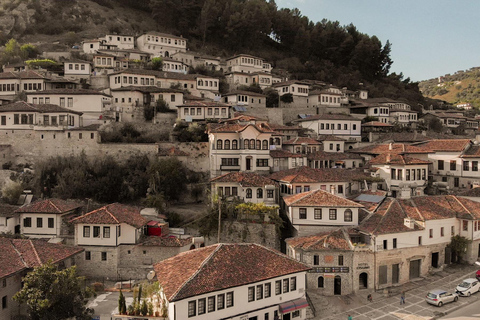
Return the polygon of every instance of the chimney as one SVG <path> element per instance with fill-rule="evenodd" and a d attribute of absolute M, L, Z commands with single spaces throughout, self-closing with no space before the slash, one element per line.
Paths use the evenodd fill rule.
<path fill-rule="evenodd" d="M 389 152 L 386 157 L 386 160 L 387 164 L 390 163 L 391 159 L 391 156 Z"/>
<path fill-rule="evenodd" d="M 415 220 L 411 218 L 404 218 L 404 225 L 410 229 L 413 229 L 415 224 Z"/>
<path fill-rule="evenodd" d="M 330 190 L 331 194 L 335 195 L 335 185 L 331 185 Z"/>
<path fill-rule="evenodd" d="M 389 149 L 390 151 L 394 148 L 393 147 L 392 143 L 389 143 Z"/>
<path fill-rule="evenodd" d="M 379 185 L 375 182 L 373 182 L 372 185 L 371 190 L 372 192 L 376 192 L 377 190 L 377 185 Z"/>

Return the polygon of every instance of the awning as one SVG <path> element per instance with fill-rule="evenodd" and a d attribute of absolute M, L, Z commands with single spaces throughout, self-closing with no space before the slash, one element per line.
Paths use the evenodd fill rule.
<path fill-rule="evenodd" d="M 283 303 L 279 305 L 280 313 L 283 314 L 292 312 L 296 310 L 302 309 L 308 307 L 308 303 L 306 299 L 302 298 L 301 298 L 299 299 L 298 299 Z"/>

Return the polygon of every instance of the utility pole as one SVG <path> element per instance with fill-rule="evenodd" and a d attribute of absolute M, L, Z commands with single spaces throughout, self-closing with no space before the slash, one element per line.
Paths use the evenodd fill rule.
<path fill-rule="evenodd" d="M 220 243 L 221 224 L 221 204 L 222 206 L 221 200 L 221 196 L 219 197 L 218 206 L 218 213 L 219 211 L 218 220 L 218 228 L 217 243 Z"/>

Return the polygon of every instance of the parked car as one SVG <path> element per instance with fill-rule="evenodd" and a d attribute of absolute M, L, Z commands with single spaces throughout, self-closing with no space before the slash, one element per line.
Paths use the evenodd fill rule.
<path fill-rule="evenodd" d="M 433 305 L 440 307 L 445 303 L 454 302 L 458 301 L 458 294 L 456 293 L 450 293 L 444 290 L 438 289 L 431 291 L 427 293 L 426 298 L 426 302 Z"/>
<path fill-rule="evenodd" d="M 463 281 L 463 282 L 456 287 L 456 292 L 461 296 L 465 296 L 469 297 L 470 295 L 479 291 L 480 289 L 480 281 L 474 278 L 469 278 L 464 280 Z"/>
<path fill-rule="evenodd" d="M 477 270 L 476 275 L 477 280 L 479 280 L 480 282 L 480 270 Z"/>

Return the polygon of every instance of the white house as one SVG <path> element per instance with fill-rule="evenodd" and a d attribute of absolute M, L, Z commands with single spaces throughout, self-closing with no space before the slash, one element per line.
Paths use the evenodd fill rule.
<path fill-rule="evenodd" d="M 18 228 L 20 224 L 20 220 L 18 215 L 14 213 L 16 209 L 17 210 L 19 206 L 12 205 L 6 204 L 0 204 L 0 233 L 10 233 L 12 234 L 19 233 Z"/>
<path fill-rule="evenodd" d="M 251 203 L 263 203 L 272 206 L 279 204 L 278 184 L 269 178 L 255 173 L 247 172 L 230 172 L 210 180 L 212 188 L 212 194 L 225 197 L 227 200 L 236 198 Z"/>
<path fill-rule="evenodd" d="M 294 120 L 296 123 L 304 128 L 313 130 L 315 132 L 319 135 L 332 135 L 351 141 L 361 141 L 361 120 L 348 115 L 338 114 L 324 114 L 322 115 L 313 115 L 303 119 Z"/>
<path fill-rule="evenodd" d="M 270 63 L 265 62 L 263 58 L 261 58 L 245 54 L 240 54 L 227 59 L 226 58 L 227 72 L 234 72 L 249 73 L 260 72 L 271 73 L 272 67 Z"/>
<path fill-rule="evenodd" d="M 14 72 L 4 72 L 0 73 L 0 96 L 4 97 L 9 96 L 13 97 L 14 96 L 21 92 L 31 92 L 40 91 L 45 89 L 45 82 L 46 78 L 42 75 L 35 71 L 29 70 L 28 71 Z"/>
<path fill-rule="evenodd" d="M 197 320 L 218 319 L 306 319 L 306 310 L 307 306 L 305 276 L 309 267 L 281 253 L 256 244 L 217 244 L 183 253 L 153 265 L 158 280 L 163 290 L 162 295 L 168 303 L 168 315 L 170 319 L 193 319 Z"/>
<path fill-rule="evenodd" d="M 0 129 L 34 130 L 62 130 L 66 128 L 72 128 L 82 126 L 83 122 L 82 113 L 77 111 L 72 110 L 50 103 L 34 104 L 20 101 L 13 103 L 4 105 L 0 105 Z"/>
<path fill-rule="evenodd" d="M 82 43 L 83 52 L 88 54 L 92 54 L 97 52 L 100 48 L 101 40 L 97 39 L 92 39 L 94 40 L 84 40 Z"/>
<path fill-rule="evenodd" d="M 186 74 L 188 73 L 189 67 L 186 63 L 176 60 L 169 58 L 163 58 L 162 61 L 162 70 L 165 71 L 170 72 L 174 72 Z"/>
<path fill-rule="evenodd" d="M 162 33 L 156 32 L 149 32 L 139 36 L 136 40 L 137 48 L 142 51 L 150 53 L 155 56 L 168 57 L 177 52 L 186 52 L 187 39 L 169 34 Z"/>
<path fill-rule="evenodd" d="M 222 102 L 230 104 L 236 106 L 243 106 L 249 109 L 262 108 L 266 108 L 266 96 L 262 94 L 254 92 L 246 91 L 232 91 L 222 96 Z"/>
<path fill-rule="evenodd" d="M 108 34 L 101 40 L 103 40 L 105 44 L 112 45 L 120 49 L 134 49 L 135 44 L 135 40 L 134 36 L 128 35 L 116 35 Z"/>
<path fill-rule="evenodd" d="M 27 101 L 34 104 L 39 103 L 49 103 L 58 105 L 72 111 L 81 112 L 83 113 L 83 123 L 85 126 L 98 123 L 102 124 L 104 120 L 103 117 L 105 111 L 110 108 L 112 101 L 112 96 L 96 90 L 88 89 L 54 89 L 28 94 L 27 95 Z"/>
<path fill-rule="evenodd" d="M 72 59 L 64 61 L 64 74 L 66 78 L 81 79 L 89 79 L 91 72 L 91 62 L 86 61 L 77 59 Z"/>
<path fill-rule="evenodd" d="M 22 207 L 19 208 L 14 212 L 18 215 L 21 222 L 20 227 L 20 233 L 31 238 L 61 238 L 68 237 L 72 235 L 69 231 L 69 221 L 73 218 L 79 215 L 83 204 L 75 201 L 67 201 L 59 199 L 47 199 L 45 200 L 38 200 Z"/>
<path fill-rule="evenodd" d="M 317 189 L 283 197 L 284 202 L 286 206 L 286 213 L 293 226 L 299 234 L 305 235 L 319 232 L 315 227 L 350 226 L 358 225 L 359 221 L 358 210 L 364 206 L 355 202 L 336 195 L 326 191 Z"/>
<path fill-rule="evenodd" d="M 194 121 L 204 121 L 208 119 L 228 119 L 230 116 L 232 107 L 227 104 L 217 102 L 201 101 L 192 101 L 187 103 L 177 106 L 178 110 L 177 114 L 179 119 L 189 122 Z"/>

